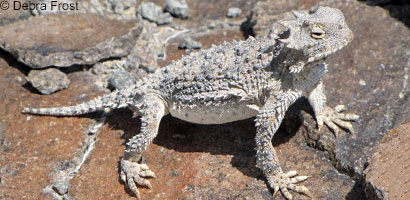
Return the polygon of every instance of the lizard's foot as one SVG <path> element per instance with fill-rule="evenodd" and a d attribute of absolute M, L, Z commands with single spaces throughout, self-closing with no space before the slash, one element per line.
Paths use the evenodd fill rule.
<path fill-rule="evenodd" d="M 317 120 L 319 131 L 324 122 L 335 134 L 337 137 L 340 128 L 339 127 L 343 128 L 347 130 L 353 135 L 355 134 L 354 129 L 351 123 L 346 121 L 355 121 L 359 120 L 359 116 L 354 114 L 346 113 L 342 113 L 347 110 L 345 106 L 343 105 L 339 105 L 334 108 L 326 107 L 322 115 L 318 116 L 317 115 Z"/>
<path fill-rule="evenodd" d="M 148 178 L 155 178 L 155 174 L 149 168 L 146 164 L 141 164 L 134 162 L 122 159 L 121 162 L 121 171 L 120 178 L 137 197 L 137 199 L 141 199 L 140 196 L 137 186 L 137 185 L 146 187 L 150 189 L 152 189 L 152 187 L 150 183 L 147 179 Z"/>
<path fill-rule="evenodd" d="M 308 176 L 296 176 L 298 172 L 294 171 L 288 171 L 290 172 L 286 173 L 281 172 L 277 174 L 267 176 L 267 179 L 270 185 L 274 190 L 274 192 L 273 196 L 275 196 L 278 191 L 280 190 L 283 195 L 286 199 L 291 200 L 292 196 L 288 190 L 289 189 L 291 190 L 311 197 L 312 196 L 310 192 L 306 187 L 302 185 L 303 186 L 294 185 L 297 183 L 304 181 L 310 177 Z"/>

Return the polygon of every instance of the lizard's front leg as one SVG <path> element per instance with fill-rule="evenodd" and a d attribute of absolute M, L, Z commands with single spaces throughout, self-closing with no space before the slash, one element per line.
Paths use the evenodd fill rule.
<path fill-rule="evenodd" d="M 319 130 L 323 124 L 326 124 L 337 136 L 339 131 L 338 125 L 343 128 L 349 130 L 350 133 L 354 134 L 354 129 L 351 123 L 346 121 L 356 121 L 360 118 L 358 115 L 347 113 L 343 113 L 347 108 L 343 105 L 339 105 L 334 108 L 329 108 L 331 107 L 326 106 L 326 97 L 324 91 L 324 86 L 322 81 L 320 81 L 313 90 L 312 90 L 308 96 L 309 103 L 310 103 L 314 111 Z"/>
<path fill-rule="evenodd" d="M 269 184 L 274 190 L 274 195 L 280 190 L 286 199 L 292 199 L 292 195 L 289 193 L 288 189 L 311 196 L 309 190 L 304 186 L 294 185 L 305 180 L 309 177 L 307 176 L 297 176 L 297 171 L 291 171 L 287 173 L 284 173 L 281 168 L 275 151 L 271 141 L 275 133 L 279 127 L 289 106 L 295 102 L 301 95 L 301 92 L 296 92 L 293 91 L 270 96 L 265 104 L 261 109 L 255 119 L 256 123 L 257 133 L 255 138 L 257 154 L 256 153 L 257 161 L 257 165 L 263 172 Z"/>
<path fill-rule="evenodd" d="M 139 164 L 142 154 L 157 135 L 161 118 L 167 114 L 166 106 L 160 98 L 152 95 L 148 95 L 143 97 L 141 105 L 131 105 L 138 113 L 141 117 L 141 130 L 139 134 L 132 137 L 126 145 L 126 149 L 123 157 L 121 160 L 121 172 L 120 177 L 122 181 L 126 183 L 130 190 L 140 199 L 140 196 L 137 185 L 147 187 L 151 189 L 153 188 L 147 178 L 154 178 L 155 174 L 150 170 L 146 164 Z"/>

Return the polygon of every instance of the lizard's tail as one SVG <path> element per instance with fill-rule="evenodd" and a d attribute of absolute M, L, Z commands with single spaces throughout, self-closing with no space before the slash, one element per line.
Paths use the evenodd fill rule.
<path fill-rule="evenodd" d="M 106 95 L 98 97 L 90 101 L 71 106 L 60 107 L 48 108 L 23 108 L 22 113 L 32 114 L 39 115 L 62 116 L 73 116 L 80 115 L 103 110 L 107 108 L 113 109 L 127 106 L 126 105 L 126 98 L 122 98 L 123 94 L 116 90 L 116 91 Z"/>

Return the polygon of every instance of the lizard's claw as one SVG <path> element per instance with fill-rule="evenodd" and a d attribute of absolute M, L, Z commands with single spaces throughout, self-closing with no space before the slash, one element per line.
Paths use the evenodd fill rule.
<path fill-rule="evenodd" d="M 299 62 L 295 64 L 290 66 L 289 69 L 290 73 L 299 73 L 303 70 L 305 63 L 301 62 Z"/>
<path fill-rule="evenodd" d="M 304 194 L 311 197 L 312 196 L 309 190 L 304 186 L 298 186 L 294 184 L 304 181 L 309 178 L 311 177 L 309 176 L 297 176 L 297 172 L 295 171 L 289 171 L 288 173 L 284 173 L 282 172 L 272 175 L 268 175 L 267 178 L 270 185 L 274 190 L 274 195 L 273 193 L 274 197 L 279 190 L 280 190 L 283 195 L 286 199 L 291 200 L 292 196 L 288 190 L 289 189 L 296 192 Z"/>
<path fill-rule="evenodd" d="M 135 195 L 136 195 L 137 199 L 141 199 L 140 196 L 137 185 L 146 187 L 150 189 L 152 189 L 152 187 L 150 183 L 147 179 L 148 178 L 155 178 L 155 174 L 149 168 L 146 164 L 141 164 L 134 162 L 122 159 L 121 162 L 121 170 L 120 177 L 121 179 Z"/>
<path fill-rule="evenodd" d="M 325 124 L 334 132 L 337 137 L 339 132 L 340 127 L 347 130 L 353 135 L 356 134 L 352 125 L 349 121 L 357 121 L 359 120 L 359 116 L 354 114 L 346 113 L 342 113 L 347 110 L 345 109 L 347 108 L 343 105 L 339 105 L 334 108 L 326 107 L 322 115 L 318 116 L 317 117 L 317 122 L 319 130 L 323 124 Z"/>

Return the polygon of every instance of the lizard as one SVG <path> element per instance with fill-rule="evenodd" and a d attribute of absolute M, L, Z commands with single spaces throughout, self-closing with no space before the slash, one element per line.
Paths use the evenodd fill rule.
<path fill-rule="evenodd" d="M 344 112 L 347 108 L 341 104 L 333 108 L 327 106 L 323 78 L 327 71 L 328 65 L 322 61 L 348 44 L 354 37 L 345 20 L 343 13 L 338 9 L 320 6 L 308 11 L 293 11 L 294 18 L 277 22 L 285 29 L 256 39 L 251 36 L 245 40 L 221 43 L 205 50 L 191 53 L 143 78 L 139 81 L 127 87 L 76 105 L 50 108 L 23 108 L 22 113 L 57 116 L 76 116 L 98 111 L 110 112 L 114 109 L 127 107 L 141 118 L 141 131 L 126 142 L 126 148 L 120 162 L 120 178 L 135 195 L 137 199 L 141 199 L 138 187 L 145 187 L 152 189 L 149 179 L 156 178 L 154 172 L 145 164 L 141 162 L 142 155 L 157 135 L 161 118 L 169 114 L 174 117 L 197 124 L 221 124 L 255 117 L 256 137 L 256 165 L 264 174 L 269 186 L 273 189 L 273 197 L 279 190 L 286 199 L 293 199 L 289 190 L 309 196 L 313 195 L 306 187 L 297 184 L 306 180 L 310 176 L 299 176 L 296 171 L 283 172 L 278 157 L 272 144 L 272 138 L 279 127 L 289 106 L 305 95 L 313 109 L 318 128 L 326 125 L 337 135 L 341 127 L 354 134 L 354 129 L 350 121 L 357 121 L 360 116 Z"/>

